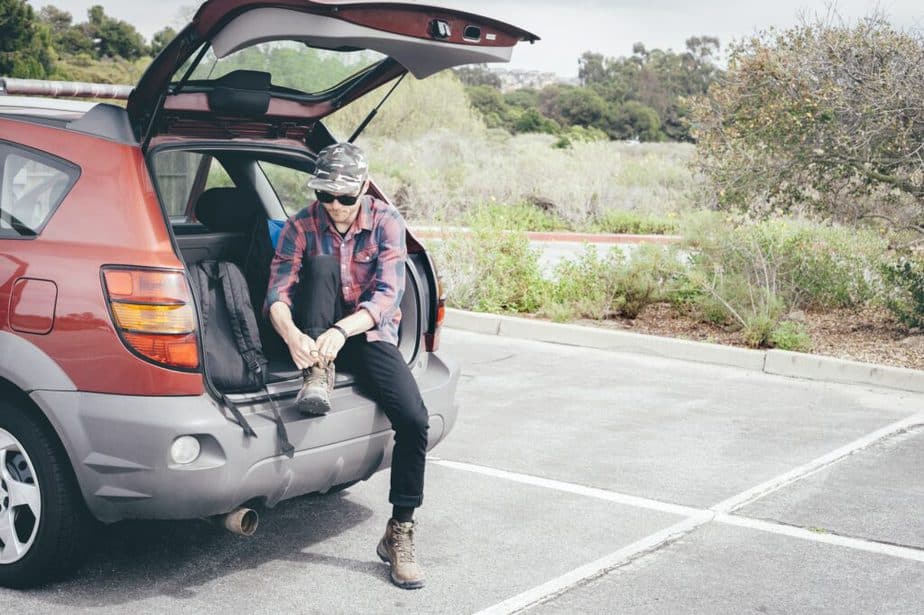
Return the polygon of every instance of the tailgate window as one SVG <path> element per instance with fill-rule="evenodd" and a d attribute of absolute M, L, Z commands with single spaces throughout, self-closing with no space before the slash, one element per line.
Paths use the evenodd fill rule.
<path fill-rule="evenodd" d="M 216 80 L 236 70 L 248 70 L 264 72 L 271 75 L 273 88 L 284 88 L 307 94 L 314 94 L 328 91 L 349 78 L 379 63 L 388 56 L 370 50 L 338 51 L 310 48 L 301 43 L 291 42 L 261 43 L 241 50 L 219 59 L 210 48 L 190 77 L 191 84 Z M 174 76 L 173 82 L 177 82 L 185 74 L 192 60 L 189 60 Z"/>

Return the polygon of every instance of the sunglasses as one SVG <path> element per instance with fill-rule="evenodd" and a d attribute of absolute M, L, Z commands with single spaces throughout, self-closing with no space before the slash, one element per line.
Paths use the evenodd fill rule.
<path fill-rule="evenodd" d="M 340 202 L 342 205 L 349 206 L 354 205 L 362 195 L 351 196 L 341 195 L 336 195 L 320 190 L 316 190 L 316 196 L 319 201 L 323 203 L 331 203 L 336 200 Z"/>

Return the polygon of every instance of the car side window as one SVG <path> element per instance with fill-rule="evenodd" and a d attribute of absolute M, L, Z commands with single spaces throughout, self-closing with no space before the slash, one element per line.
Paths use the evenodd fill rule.
<path fill-rule="evenodd" d="M 235 184 L 219 161 L 208 154 L 186 151 L 172 151 L 157 152 L 152 160 L 154 179 L 172 224 L 194 222 L 194 204 L 200 194 L 209 188 L 218 187 L 231 187 Z"/>
<path fill-rule="evenodd" d="M 0 238 L 13 238 L 34 237 L 40 233 L 81 173 L 76 165 L 38 151 L 0 141 Z"/>
<path fill-rule="evenodd" d="M 274 190 L 287 216 L 289 216 L 303 208 L 313 199 L 313 191 L 307 189 L 307 183 L 313 176 L 303 171 L 263 161 L 259 161 L 260 166 Z"/>

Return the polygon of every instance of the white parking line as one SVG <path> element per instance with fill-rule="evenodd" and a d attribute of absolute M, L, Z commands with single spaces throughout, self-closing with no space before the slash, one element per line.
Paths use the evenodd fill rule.
<path fill-rule="evenodd" d="M 822 543 L 841 546 L 849 548 L 913 561 L 924 562 L 924 551 L 912 548 L 875 542 L 832 534 L 816 532 L 797 527 L 762 520 L 723 514 L 716 514 L 714 521 L 721 523 Z"/>
<path fill-rule="evenodd" d="M 684 516 L 697 516 L 705 512 L 701 509 L 668 503 L 586 486 L 497 469 L 473 464 L 431 458 L 429 462 L 441 466 L 545 488 L 642 508 Z"/>
<path fill-rule="evenodd" d="M 431 463 L 445 467 L 584 496 L 626 505 L 685 516 L 691 518 L 705 518 L 716 522 L 822 543 L 842 546 L 868 552 L 916 561 L 924 561 L 924 550 L 894 545 L 822 532 L 816 532 L 780 523 L 718 512 L 713 509 L 702 509 L 677 505 L 581 485 L 531 476 L 472 464 L 436 459 L 430 459 Z"/>
<path fill-rule="evenodd" d="M 622 566 L 647 553 L 653 551 L 711 521 L 740 527 L 909 560 L 924 562 L 924 551 L 910 548 L 808 530 L 778 523 L 728 514 L 757 499 L 811 475 L 894 434 L 924 423 L 924 413 L 919 413 L 871 433 L 816 459 L 723 501 L 706 510 L 663 502 L 566 482 L 532 476 L 473 464 L 430 458 L 430 462 L 445 467 L 646 509 L 687 516 L 684 520 L 640 540 L 624 548 L 477 613 L 476 615 L 515 613 L 552 599 L 574 587 Z"/>
<path fill-rule="evenodd" d="M 761 484 L 729 498 L 709 508 L 718 513 L 730 513 L 756 500 L 819 471 L 887 437 L 906 429 L 924 423 L 924 413 L 919 413 L 894 423 L 860 438 L 827 454 Z"/>
<path fill-rule="evenodd" d="M 593 579 L 630 562 L 641 555 L 656 550 L 664 544 L 683 536 L 699 526 L 709 522 L 714 515 L 707 510 L 695 517 L 688 518 L 659 532 L 653 534 L 602 558 L 573 570 L 548 582 L 480 611 L 475 615 L 496 615 L 516 613 L 554 598 L 579 584 Z"/>

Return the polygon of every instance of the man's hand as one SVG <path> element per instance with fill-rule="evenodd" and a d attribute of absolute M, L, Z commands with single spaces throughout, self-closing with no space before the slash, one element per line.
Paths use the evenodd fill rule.
<path fill-rule="evenodd" d="M 305 369 L 310 367 L 319 362 L 319 356 L 317 344 L 312 338 L 302 332 L 296 331 L 291 334 L 286 340 L 289 351 L 296 366 L 300 369 Z"/>
<path fill-rule="evenodd" d="M 339 330 L 331 328 L 327 330 L 317 338 L 316 345 L 321 358 L 326 361 L 333 361 L 345 344 L 346 340 L 345 336 Z"/>

